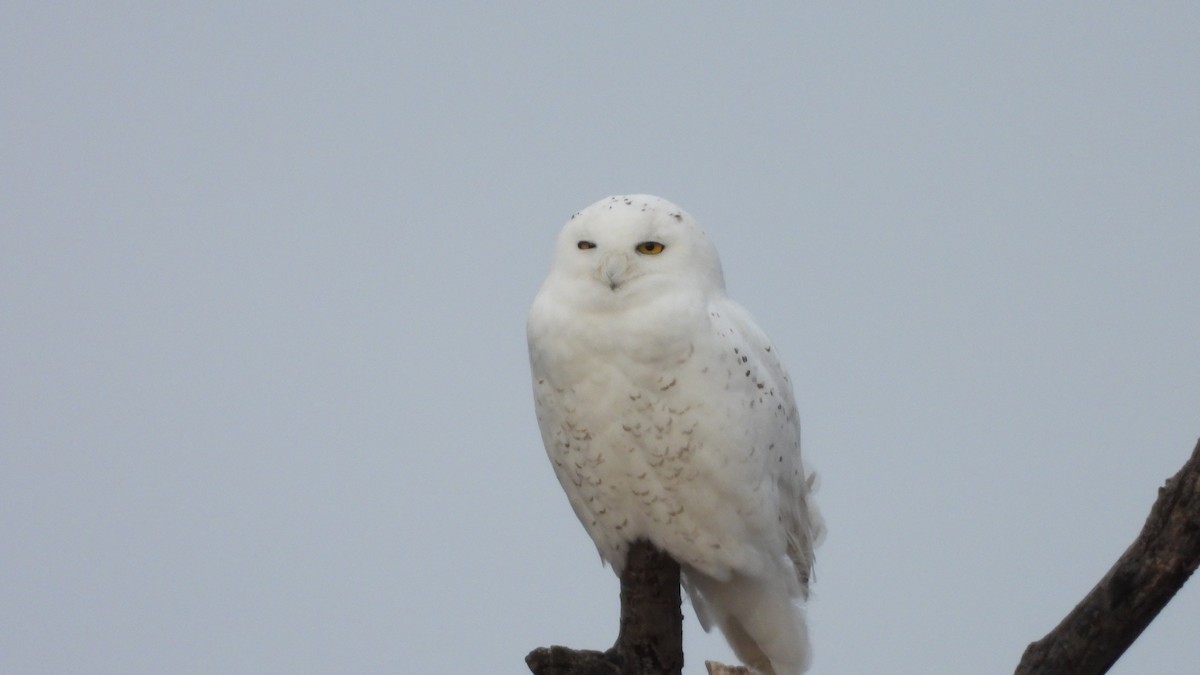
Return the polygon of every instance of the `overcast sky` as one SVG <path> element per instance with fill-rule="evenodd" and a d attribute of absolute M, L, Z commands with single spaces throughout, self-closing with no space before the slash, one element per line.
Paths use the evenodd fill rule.
<path fill-rule="evenodd" d="M 818 501 L 828 522 L 810 614 L 817 674 L 1004 673 L 1084 595 L 1136 535 L 1162 482 L 1182 465 L 1200 434 L 1200 8 L 1197 3 L 427 3 L 130 3 L 4 2 L 0 20 L 0 673 L 443 673 L 520 675 L 526 651 L 547 644 L 604 649 L 617 634 L 617 583 L 576 521 L 544 455 L 532 410 L 523 322 L 562 223 L 575 211 L 610 193 L 659 193 L 696 215 L 718 245 L 732 296 L 754 312 L 791 369 L 804 425 L 804 455 L 822 476 Z M 1127 674 L 1200 672 L 1200 582 L 1192 580 L 1112 672 Z M 686 607 L 686 675 L 701 675 L 703 659 L 733 660 L 721 637 L 703 634 Z"/>

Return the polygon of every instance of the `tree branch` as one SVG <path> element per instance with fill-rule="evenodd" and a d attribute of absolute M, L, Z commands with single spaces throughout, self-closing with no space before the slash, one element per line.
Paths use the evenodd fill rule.
<path fill-rule="evenodd" d="M 1200 565 L 1200 442 L 1179 472 L 1163 485 L 1140 534 L 1087 596 L 1051 632 L 1027 648 L 1014 675 L 1104 675 Z M 559 646 L 535 649 L 525 657 L 533 675 L 681 675 L 683 662 L 680 599 L 680 569 L 677 563 L 644 540 L 631 545 L 621 579 L 621 607 L 620 630 L 616 644 L 607 651 L 574 650 Z M 747 669 L 706 662 L 711 674 L 748 673 Z"/>
<path fill-rule="evenodd" d="M 1179 472 L 1162 487 L 1141 533 L 1088 595 L 1044 638 L 1028 646 L 1014 675 L 1102 675 L 1113 665 L 1182 586 L 1200 563 L 1200 445 L 1199 441 L 1192 455 Z"/>
<path fill-rule="evenodd" d="M 680 675 L 683 666 L 681 601 L 680 590 L 680 567 L 674 560 L 645 541 L 637 541 L 630 547 L 621 579 L 621 606 L 620 629 L 615 649 L 622 664 L 624 675 Z"/>
<path fill-rule="evenodd" d="M 744 666 L 732 666 L 712 661 L 704 661 L 709 675 L 756 675 L 755 672 Z"/>
<path fill-rule="evenodd" d="M 586 650 L 573 650 L 559 646 L 535 649 L 526 656 L 526 663 L 534 675 L 681 675 L 683 666 L 681 601 L 680 594 L 680 567 L 675 561 L 645 541 L 637 541 L 630 546 L 621 578 L 621 605 L 620 628 L 616 644 L 605 652 Z"/>

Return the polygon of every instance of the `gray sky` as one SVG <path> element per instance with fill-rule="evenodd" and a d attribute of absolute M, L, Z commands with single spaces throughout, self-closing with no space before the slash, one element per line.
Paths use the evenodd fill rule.
<path fill-rule="evenodd" d="M 602 649 L 616 636 L 617 586 L 569 509 L 541 449 L 528 388 L 523 317 L 548 266 L 555 233 L 572 212 L 610 193 L 655 192 L 693 212 L 718 243 L 731 292 L 772 336 L 797 382 L 806 456 L 823 477 L 818 500 L 829 524 L 810 613 L 818 673 L 1004 673 L 1081 598 L 1136 535 L 1161 483 L 1182 464 L 1200 433 L 1200 4 L 792 4 L 446 3 L 420 10 L 391 4 L 7 2 L 0 10 L 0 578 L 0 668 L 3 673 L 522 673 L 527 650 L 554 643 Z M 1127 674 L 1200 670 L 1200 586 L 1191 582 L 1112 672 Z M 700 675 L 704 658 L 733 659 L 719 636 L 702 635 L 688 607 L 686 674 Z"/>

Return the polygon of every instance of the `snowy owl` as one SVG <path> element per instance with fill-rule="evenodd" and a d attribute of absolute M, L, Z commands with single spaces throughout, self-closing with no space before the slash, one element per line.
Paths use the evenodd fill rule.
<path fill-rule="evenodd" d="M 813 548 L 824 527 L 810 499 L 812 480 L 800 460 L 798 417 L 790 382 L 773 345 L 746 310 L 727 297 L 716 249 L 691 215 L 661 197 L 636 195 L 605 198 L 571 217 L 559 236 L 551 269 L 529 312 L 528 339 L 537 418 L 550 461 L 574 511 L 606 560 L 620 576 L 629 544 L 645 538 L 680 564 L 685 586 L 705 630 L 719 626 L 740 660 L 766 675 L 798 675 L 809 667 L 810 648 L 800 603 L 807 598 L 813 563 Z"/>

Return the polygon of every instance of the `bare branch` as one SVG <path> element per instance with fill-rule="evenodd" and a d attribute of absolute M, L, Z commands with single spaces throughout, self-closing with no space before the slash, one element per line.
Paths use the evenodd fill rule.
<path fill-rule="evenodd" d="M 683 667 L 682 622 L 680 587 L 680 567 L 674 560 L 645 541 L 639 541 L 630 546 L 621 580 L 621 607 L 620 630 L 615 648 L 622 663 L 624 675 L 680 675 Z"/>
<path fill-rule="evenodd" d="M 1088 595 L 1047 635 L 1027 648 L 1014 675 L 1102 675 L 1113 665 L 1182 586 L 1200 563 L 1200 445 L 1199 441 L 1190 458 L 1179 472 L 1162 487 L 1141 533 Z"/>
<path fill-rule="evenodd" d="M 706 661 L 705 664 L 707 669 L 708 675 L 755 675 L 755 672 L 743 666 L 732 666 L 713 661 Z"/>
<path fill-rule="evenodd" d="M 616 644 L 605 652 L 582 650 L 578 651 L 559 646 L 535 649 L 526 658 L 526 663 L 534 675 L 681 675 L 683 666 L 680 567 L 675 561 L 645 541 L 638 541 L 630 546 L 621 580 L 621 606 L 620 629 Z"/>
<path fill-rule="evenodd" d="M 526 664 L 535 675 L 621 675 L 620 667 L 613 654 L 590 650 L 573 650 L 562 646 L 541 647 L 531 651 L 525 658 Z"/>
<path fill-rule="evenodd" d="M 1027 648 L 1014 675 L 1102 675 L 1117 661 L 1200 565 L 1200 441 L 1187 462 L 1161 489 L 1141 533 L 1088 595 L 1047 635 Z M 679 565 L 644 540 L 631 544 L 621 581 L 621 615 L 618 642 L 607 651 L 574 650 L 559 646 L 535 649 L 525 659 L 534 675 L 681 675 L 683 663 Z M 706 662 L 710 675 L 742 675 L 751 672 L 744 668 Z"/>

